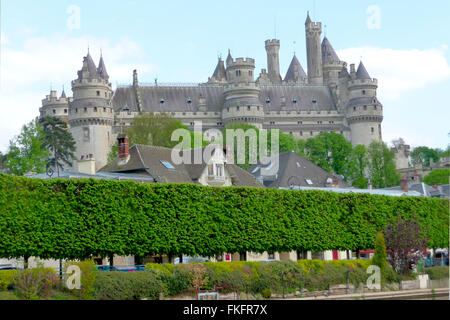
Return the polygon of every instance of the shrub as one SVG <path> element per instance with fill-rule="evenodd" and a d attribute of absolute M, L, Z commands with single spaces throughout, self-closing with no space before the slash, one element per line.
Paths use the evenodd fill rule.
<path fill-rule="evenodd" d="M 94 298 L 100 300 L 138 300 L 146 298 L 147 299 L 156 300 L 160 298 L 160 295 L 165 293 L 163 285 L 157 274 L 151 271 L 144 271 L 142 272 L 99 272 L 94 282 Z"/>
<path fill-rule="evenodd" d="M 165 286 L 169 296 L 173 296 L 184 292 L 188 289 L 192 287 L 192 278 L 190 272 L 185 268 L 181 267 L 173 268 L 173 273 L 168 273 L 162 272 L 159 274 L 159 278 Z"/>
<path fill-rule="evenodd" d="M 435 280 L 449 278 L 449 267 L 447 266 L 435 266 L 437 267 L 433 267 L 425 268 L 426 275 L 427 274 L 428 274 L 431 280 Z"/>
<path fill-rule="evenodd" d="M 270 289 L 264 289 L 262 292 L 262 296 L 266 299 L 270 299 L 272 295 L 272 293 Z"/>
<path fill-rule="evenodd" d="M 34 268 L 32 269 L 18 270 L 15 275 L 14 280 L 14 287 L 18 296 L 24 299 L 29 300 L 44 298 L 44 299 L 49 297 L 51 293 L 51 289 L 56 287 L 58 280 L 55 270 L 51 268 Z"/>
<path fill-rule="evenodd" d="M 17 271 L 15 270 L 0 270 L 0 291 L 5 290 L 6 290 L 13 284 Z"/>
<path fill-rule="evenodd" d="M 375 254 L 373 258 L 373 264 L 378 266 L 382 270 L 384 270 L 386 266 L 387 262 L 387 258 L 386 247 L 383 233 L 379 232 L 376 236 L 375 247 Z"/>
<path fill-rule="evenodd" d="M 91 260 L 84 261 L 67 261 L 65 265 L 65 269 L 71 265 L 76 265 L 80 268 L 81 272 L 81 291 L 82 299 L 92 299 L 94 290 L 93 285 L 98 272 L 95 263 Z"/>

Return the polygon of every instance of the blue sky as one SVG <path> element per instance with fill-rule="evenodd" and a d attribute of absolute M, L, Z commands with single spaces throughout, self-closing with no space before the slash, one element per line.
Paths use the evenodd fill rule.
<path fill-rule="evenodd" d="M 304 26 L 307 10 L 311 12 L 312 19 L 323 23 L 326 34 L 342 60 L 358 64 L 361 57 L 372 77 L 379 78 L 379 98 L 384 105 L 383 135 L 386 142 L 402 136 L 412 146 L 424 145 L 445 148 L 449 142 L 450 96 L 446 93 L 450 87 L 449 15 L 450 5 L 448 1 L 330 1 L 326 0 L 292 1 L 146 1 L 142 0 L 128 1 L 46 1 L 2 0 L 1 19 L 0 109 L 9 116 L 0 118 L 0 151 L 6 151 L 10 138 L 19 133 L 22 125 L 37 116 L 41 101 L 52 87 L 60 92 L 63 84 L 70 95 L 70 81 L 75 78 L 89 46 L 94 59 L 98 61 L 101 48 L 113 83 L 131 83 L 132 70 L 138 68 L 140 82 L 153 82 L 157 76 L 159 82 L 204 82 L 212 74 L 219 54 L 226 58 L 227 48 L 231 49 L 233 57 L 248 56 L 256 59 L 257 73 L 266 66 L 264 40 L 276 37 L 281 40 L 280 62 L 282 74 L 286 72 L 294 51 L 306 70 Z M 79 29 L 72 24 L 74 15 L 73 6 L 80 9 Z"/>

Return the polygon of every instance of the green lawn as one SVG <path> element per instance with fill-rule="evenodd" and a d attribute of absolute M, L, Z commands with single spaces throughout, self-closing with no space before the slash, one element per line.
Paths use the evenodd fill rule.
<path fill-rule="evenodd" d="M 18 300 L 18 297 L 13 293 L 15 292 L 9 291 L 0 291 L 0 300 Z"/>

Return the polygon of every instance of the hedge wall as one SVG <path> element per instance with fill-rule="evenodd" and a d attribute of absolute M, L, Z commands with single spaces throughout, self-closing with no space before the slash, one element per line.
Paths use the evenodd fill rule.
<path fill-rule="evenodd" d="M 342 194 L 317 191 L 297 191 L 256 188 L 218 188 L 186 184 L 143 184 L 122 181 L 57 179 L 45 180 L 9 176 L 0 174 L 0 256 L 5 258 L 31 256 L 42 258 L 83 259 L 92 255 L 105 257 L 111 254 L 130 255 L 158 254 L 211 256 L 225 252 L 251 252 L 305 250 L 318 251 L 335 249 L 350 250 L 373 248 L 376 232 L 384 227 L 388 221 L 396 221 L 398 215 L 408 218 L 415 214 L 419 217 L 421 224 L 427 227 L 431 247 L 448 247 L 449 231 L 448 201 L 418 197 L 404 197 L 400 198 L 362 194 Z"/>

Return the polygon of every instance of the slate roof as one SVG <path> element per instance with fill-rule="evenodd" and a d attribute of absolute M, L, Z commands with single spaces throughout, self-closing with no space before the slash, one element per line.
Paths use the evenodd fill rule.
<path fill-rule="evenodd" d="M 304 79 L 308 78 L 303 68 L 297 58 L 295 54 L 294 55 L 289 67 L 284 79 L 284 81 L 297 81 L 297 79 Z"/>
<path fill-rule="evenodd" d="M 110 79 L 109 78 L 109 76 L 107 72 L 103 57 L 101 55 L 100 59 L 99 64 L 97 71 L 100 77 L 106 80 Z"/>
<path fill-rule="evenodd" d="M 153 112 L 193 112 L 198 111 L 199 101 L 200 95 L 206 99 L 206 110 L 212 112 L 221 112 L 224 101 L 223 91 L 224 87 L 220 85 L 193 85 L 191 86 L 140 86 L 139 90 L 142 103 L 142 111 Z M 286 108 L 294 110 L 305 110 L 328 111 L 337 110 L 328 87 L 321 86 L 260 85 L 260 89 L 259 101 L 267 111 L 281 111 L 281 99 L 284 97 L 286 101 Z M 131 111 L 138 112 L 137 100 L 134 88 L 131 86 L 117 88 L 112 99 L 112 106 L 116 112 L 120 111 L 127 105 Z M 270 98 L 270 104 L 266 103 L 267 98 Z M 296 99 L 296 104 L 292 101 Z"/>
<path fill-rule="evenodd" d="M 277 175 L 271 176 L 261 177 L 261 167 L 267 167 L 267 165 L 261 165 L 261 163 L 252 166 L 248 171 L 256 178 L 264 180 L 264 185 L 270 188 L 284 188 L 293 186 L 310 187 L 327 187 L 327 179 L 333 179 L 333 175 L 327 172 L 303 157 L 292 151 L 288 152 L 282 153 L 279 156 L 279 169 Z M 338 180 L 339 187 L 349 187 L 340 177 L 336 177 Z M 312 184 L 308 184 L 307 180 L 311 180 Z"/>
<path fill-rule="evenodd" d="M 86 79 L 97 79 L 99 76 L 97 72 L 97 68 L 89 52 L 88 52 L 87 56 L 83 58 L 83 65 L 82 69 L 78 72 L 78 79 L 81 80 L 83 79 L 83 71 L 88 71 L 88 74 Z"/>
<path fill-rule="evenodd" d="M 165 183 L 198 183 L 198 180 L 206 168 L 206 163 L 200 164 L 183 164 L 177 165 L 173 163 L 171 155 L 173 149 L 155 146 L 139 145 L 134 145 L 130 150 L 130 160 L 124 165 L 119 164 L 120 159 L 118 158 L 99 170 L 102 172 L 136 173 L 137 172 L 154 178 L 156 182 Z M 261 187 L 262 185 L 250 174 L 236 165 L 226 164 L 225 166 L 231 176 L 232 180 L 234 186 L 246 186 Z M 160 161 L 169 161 L 175 169 L 169 169 Z"/>
<path fill-rule="evenodd" d="M 357 78 L 362 80 L 371 79 L 371 78 L 364 65 L 362 61 L 361 61 L 357 71 L 356 74 L 356 76 Z"/>
<path fill-rule="evenodd" d="M 422 195 L 415 191 L 404 192 L 400 190 L 400 191 L 396 190 L 376 189 L 367 189 L 345 188 L 329 188 L 307 187 L 293 187 L 289 188 L 280 188 L 280 189 L 303 190 L 307 191 L 310 190 L 315 190 L 331 192 L 342 193 L 360 193 L 376 195 L 391 196 L 393 197 L 412 196 L 418 197 Z"/>
<path fill-rule="evenodd" d="M 331 44 L 326 36 L 323 40 L 322 43 L 322 59 L 323 63 L 330 62 L 339 62 L 340 60 Z"/>
<path fill-rule="evenodd" d="M 430 197 L 445 198 L 443 197 L 449 198 L 449 185 L 444 185 L 440 186 L 442 190 L 438 189 L 440 188 L 435 188 L 424 183 L 415 183 L 413 184 L 409 184 L 408 187 L 409 191 L 414 191 L 419 193 L 423 196 Z M 401 190 L 401 189 L 400 185 L 396 187 L 386 188 L 382 190 L 397 190 L 397 191 Z"/>
<path fill-rule="evenodd" d="M 212 76 L 213 77 L 217 80 L 227 79 L 226 78 L 226 72 L 224 64 L 224 63 L 219 57 L 219 60 L 215 70 Z"/>

